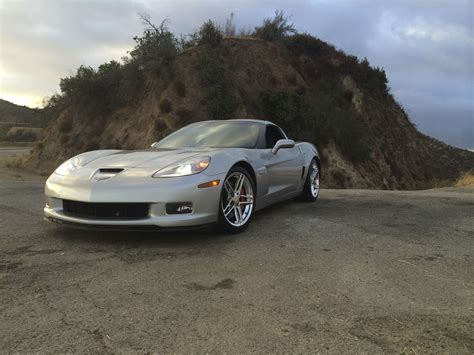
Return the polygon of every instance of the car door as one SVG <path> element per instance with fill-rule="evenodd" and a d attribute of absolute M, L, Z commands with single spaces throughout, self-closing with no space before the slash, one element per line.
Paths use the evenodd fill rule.
<path fill-rule="evenodd" d="M 280 128 L 274 125 L 267 125 L 265 135 L 266 146 L 265 157 L 265 165 L 268 176 L 268 190 L 267 197 L 271 199 L 280 197 L 297 190 L 300 186 L 300 181 L 302 173 L 303 162 L 303 158 L 298 147 L 280 149 L 276 154 L 271 151 L 275 144 L 278 140 L 287 138 Z"/>

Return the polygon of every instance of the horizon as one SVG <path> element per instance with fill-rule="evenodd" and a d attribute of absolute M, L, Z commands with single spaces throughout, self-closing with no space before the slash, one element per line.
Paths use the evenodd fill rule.
<path fill-rule="evenodd" d="M 149 13 L 155 24 L 168 17 L 170 30 L 178 34 L 191 33 L 209 18 L 222 26 L 230 13 L 234 14 L 237 28 L 252 29 L 277 9 L 282 9 L 291 19 L 299 32 L 307 32 L 333 45 L 347 53 L 362 58 L 367 57 L 372 66 L 383 67 L 387 74 L 391 94 L 406 110 L 410 118 L 421 132 L 456 146 L 472 150 L 474 146 L 474 109 L 473 66 L 474 38 L 472 20 L 473 2 L 461 0 L 447 4 L 441 1 L 428 2 L 421 0 L 408 3 L 392 1 L 382 6 L 363 0 L 342 2 L 308 1 L 280 1 L 270 6 L 266 2 L 234 1 L 223 3 L 210 0 L 198 2 L 186 1 L 187 7 L 168 1 L 157 3 L 150 1 L 133 2 L 124 0 L 114 3 L 107 1 L 72 2 L 66 10 L 58 0 L 51 0 L 31 5 L 24 1 L 8 1 L 0 3 L 0 98 L 19 105 L 33 108 L 42 106 L 43 99 L 59 92 L 59 79 L 73 74 L 80 65 L 95 67 L 111 60 L 120 60 L 134 46 L 133 37 L 142 33 L 143 27 L 137 13 Z M 308 12 L 313 15 L 314 21 L 308 20 Z M 27 22 L 32 26 L 22 26 Z"/>

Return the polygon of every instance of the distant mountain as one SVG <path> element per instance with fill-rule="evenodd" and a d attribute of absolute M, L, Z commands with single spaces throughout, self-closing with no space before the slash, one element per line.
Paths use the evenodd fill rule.
<path fill-rule="evenodd" d="M 44 127 L 45 123 L 41 116 L 41 109 L 32 109 L 28 107 L 24 106 L 20 106 L 12 103 L 6 100 L 0 99 L 0 124 L 4 125 L 19 126 Z"/>

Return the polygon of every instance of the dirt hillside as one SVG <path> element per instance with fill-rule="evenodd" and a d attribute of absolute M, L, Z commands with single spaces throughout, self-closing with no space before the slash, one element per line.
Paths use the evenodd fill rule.
<path fill-rule="evenodd" d="M 28 168 L 51 172 L 61 161 L 83 151 L 107 148 L 142 149 L 171 132 L 191 122 L 213 118 L 255 118 L 269 120 L 279 123 L 292 139 L 312 141 L 323 154 L 322 182 L 325 187 L 398 189 L 412 189 L 429 187 L 441 182 L 454 180 L 463 172 L 474 167 L 474 153 L 454 148 L 420 133 L 389 92 L 384 72 L 338 50 L 326 43 L 307 35 L 295 35 L 281 44 L 254 38 L 224 38 L 218 46 L 195 45 L 180 52 L 173 63 L 173 76 L 165 78 L 141 64 L 136 67 L 139 79 L 132 88 L 133 95 L 125 95 L 122 101 L 105 109 L 107 99 L 87 98 L 60 97 L 51 109 L 50 119 L 42 141 L 34 149 L 27 162 Z M 116 94 L 119 98 L 123 89 L 121 83 Z"/>

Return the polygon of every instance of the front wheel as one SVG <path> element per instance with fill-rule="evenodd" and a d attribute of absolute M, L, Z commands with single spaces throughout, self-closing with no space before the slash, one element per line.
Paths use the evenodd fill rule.
<path fill-rule="evenodd" d="M 316 201 L 319 196 L 320 190 L 320 174 L 317 162 L 314 158 L 310 164 L 301 197 L 302 200 L 308 202 L 312 202 Z"/>
<path fill-rule="evenodd" d="M 238 233 L 249 225 L 254 209 L 255 193 L 254 183 L 247 170 L 237 166 L 230 170 L 224 181 L 219 206 L 219 217 L 218 228 L 226 232 Z"/>

